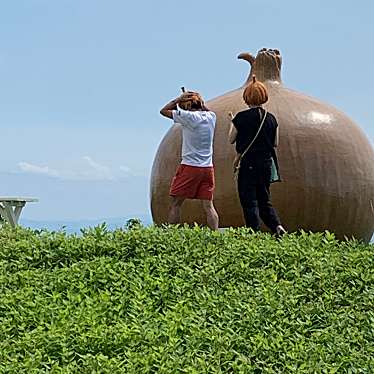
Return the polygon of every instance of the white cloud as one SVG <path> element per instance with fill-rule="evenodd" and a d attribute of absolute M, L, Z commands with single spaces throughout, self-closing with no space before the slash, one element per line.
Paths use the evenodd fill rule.
<path fill-rule="evenodd" d="M 100 163 L 99 163 L 90 156 L 85 156 L 71 163 L 68 169 L 66 164 L 62 164 L 60 168 L 51 168 L 50 166 L 38 165 L 23 161 L 18 163 L 19 170 L 24 173 L 37 174 L 51 177 L 63 180 L 80 180 L 103 181 L 115 181 L 130 177 L 144 177 L 145 173 L 135 171 L 128 166 L 122 165 L 114 169 Z"/>
<path fill-rule="evenodd" d="M 133 176 L 134 174 L 131 169 L 127 166 L 120 166 L 119 168 L 125 175 L 126 176 Z"/>
<path fill-rule="evenodd" d="M 124 173 L 126 177 L 144 177 L 145 175 L 145 173 L 143 172 L 135 171 L 127 166 L 123 166 L 123 165 L 118 168 L 123 172 L 121 173 Z"/>
<path fill-rule="evenodd" d="M 64 180 L 101 180 L 112 181 L 116 180 L 115 176 L 114 176 L 109 167 L 100 164 L 95 161 L 89 156 L 83 157 L 84 163 L 78 161 L 74 164 L 70 170 L 66 169 L 57 169 L 51 168 L 47 166 L 36 165 L 28 162 L 19 162 L 18 165 L 20 171 L 26 173 L 43 175 Z"/>
<path fill-rule="evenodd" d="M 83 158 L 88 164 L 91 168 L 93 170 L 87 170 L 87 175 L 88 175 L 95 178 L 93 179 L 106 180 L 114 180 L 116 179 L 111 171 L 109 167 L 100 164 L 95 161 L 90 157 L 88 156 L 83 157 Z"/>
<path fill-rule="evenodd" d="M 53 177 L 59 177 L 59 172 L 53 169 L 51 169 L 47 166 L 41 166 L 35 165 L 25 162 L 19 162 L 18 165 L 21 170 L 22 171 L 28 173 L 45 175 Z"/>

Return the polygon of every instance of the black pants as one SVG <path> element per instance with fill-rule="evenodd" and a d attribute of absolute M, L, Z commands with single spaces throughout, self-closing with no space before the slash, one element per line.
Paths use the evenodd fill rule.
<path fill-rule="evenodd" d="M 274 233 L 276 233 L 276 227 L 281 224 L 277 214 L 270 200 L 270 188 L 271 166 L 271 162 L 267 161 L 253 164 L 242 165 L 239 172 L 238 181 L 238 188 L 239 196 L 243 211 L 246 225 L 256 231 L 260 229 L 260 218 L 267 227 Z"/>

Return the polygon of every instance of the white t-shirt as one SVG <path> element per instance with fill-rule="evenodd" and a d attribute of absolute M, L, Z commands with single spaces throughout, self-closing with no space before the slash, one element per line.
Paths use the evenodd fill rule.
<path fill-rule="evenodd" d="M 173 110 L 173 116 L 174 122 L 182 125 L 182 133 L 183 137 L 182 146 L 182 164 L 201 167 L 209 167 L 213 166 L 212 158 L 213 152 L 213 139 L 216 120 L 216 113 L 209 111 L 187 111 L 178 107 L 177 110 Z"/>

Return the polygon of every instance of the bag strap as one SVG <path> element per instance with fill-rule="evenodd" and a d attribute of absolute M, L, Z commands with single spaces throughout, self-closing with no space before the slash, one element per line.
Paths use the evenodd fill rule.
<path fill-rule="evenodd" d="M 250 143 L 243 153 L 241 155 L 239 161 L 239 163 L 244 156 L 249 150 L 258 136 L 262 128 L 266 118 L 267 114 L 267 110 L 265 110 L 265 112 L 261 122 L 258 130 L 255 136 Z M 261 116 L 261 112 L 260 110 L 260 114 Z"/>

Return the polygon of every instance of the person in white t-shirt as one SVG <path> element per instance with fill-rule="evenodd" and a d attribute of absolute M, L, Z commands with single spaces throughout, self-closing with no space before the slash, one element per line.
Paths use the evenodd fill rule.
<path fill-rule="evenodd" d="M 181 222 L 181 210 L 183 203 L 186 199 L 197 199 L 201 200 L 207 219 L 207 223 L 210 228 L 214 230 L 218 229 L 219 218 L 213 203 L 213 196 L 215 185 L 213 161 L 212 162 L 213 150 L 213 140 L 216 121 L 216 117 L 215 113 L 206 108 L 201 95 L 196 92 L 185 92 L 178 98 L 173 100 L 164 106 L 160 112 L 163 116 L 172 119 L 182 127 L 182 160 L 173 179 L 170 189 L 170 195 L 172 198 L 168 219 L 169 223 L 174 224 Z"/>

